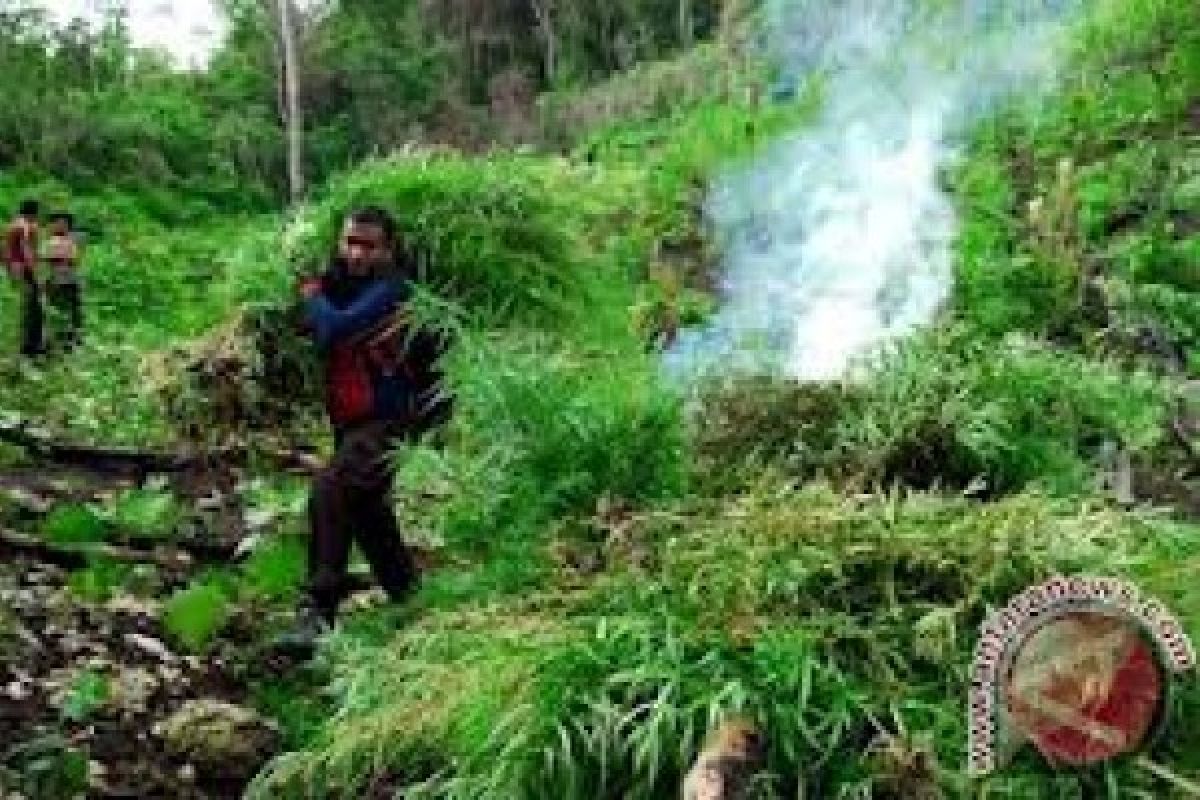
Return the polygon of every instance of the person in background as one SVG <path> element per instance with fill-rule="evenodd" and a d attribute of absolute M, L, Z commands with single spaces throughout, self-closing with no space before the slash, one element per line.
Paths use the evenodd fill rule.
<path fill-rule="evenodd" d="M 40 290 L 36 272 L 38 260 L 38 219 L 40 211 L 38 201 L 26 200 L 21 205 L 17 215 L 7 228 L 5 238 L 4 259 L 11 277 L 19 281 L 22 293 L 21 322 L 21 353 L 29 358 L 44 353 L 43 334 L 43 313 Z"/>
<path fill-rule="evenodd" d="M 48 299 L 67 319 L 67 329 L 64 341 L 67 348 L 72 348 L 79 343 L 82 326 L 82 305 L 79 269 L 80 263 L 79 249 L 74 230 L 73 218 L 69 213 L 59 212 L 49 218 L 49 238 L 47 244 L 46 260 L 51 270 L 51 279 L 48 289 Z"/>

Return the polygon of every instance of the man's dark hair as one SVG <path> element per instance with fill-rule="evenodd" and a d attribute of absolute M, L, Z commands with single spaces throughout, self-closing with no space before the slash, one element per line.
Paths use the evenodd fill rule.
<path fill-rule="evenodd" d="M 393 216 L 387 210 L 374 206 L 367 206 L 354 211 L 348 216 L 354 224 L 368 225 L 377 227 L 384 233 L 385 241 L 388 245 L 396 245 L 397 233 L 397 224 Z"/>
<path fill-rule="evenodd" d="M 64 222 L 68 231 L 73 230 L 74 226 L 74 222 L 73 215 L 68 212 L 56 212 L 50 216 L 48 220 L 51 224 L 60 221 Z"/>
<path fill-rule="evenodd" d="M 26 199 L 20 204 L 19 211 L 19 216 L 31 217 L 35 217 L 39 214 L 40 208 L 38 201 L 30 199 Z"/>

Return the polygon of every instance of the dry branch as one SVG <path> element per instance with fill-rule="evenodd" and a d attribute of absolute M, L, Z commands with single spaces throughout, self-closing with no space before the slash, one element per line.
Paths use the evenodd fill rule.
<path fill-rule="evenodd" d="M 255 448 L 245 445 L 233 446 L 195 453 L 174 453 L 62 443 L 49 436 L 37 434 L 20 425 L 0 425 L 0 440 L 17 445 L 27 450 L 35 459 L 65 465 L 79 467 L 100 473 L 136 476 L 140 481 L 150 474 L 183 472 L 218 465 L 245 466 L 254 454 L 264 458 L 281 469 L 310 473 L 320 468 L 320 460 L 313 454 L 265 445 Z"/>
<path fill-rule="evenodd" d="M 77 568 L 85 566 L 90 560 L 98 558 L 128 563 L 147 563 L 170 569 L 186 568 L 194 562 L 192 556 L 180 550 L 171 550 L 160 548 L 146 550 L 103 543 L 56 543 L 31 535 L 0 528 L 0 551 L 24 553 L 66 568 Z"/>

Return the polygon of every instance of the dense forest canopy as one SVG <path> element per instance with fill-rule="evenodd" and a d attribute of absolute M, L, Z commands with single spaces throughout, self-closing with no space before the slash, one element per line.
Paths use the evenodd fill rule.
<path fill-rule="evenodd" d="M 295 11 L 306 164 L 315 182 L 368 156 L 418 139 L 478 148 L 497 138 L 506 120 L 527 140 L 539 138 L 534 99 L 542 91 L 591 83 L 642 61 L 663 58 L 714 33 L 719 10 L 716 0 L 503 0 L 344 0 L 308 4 Z M 0 119 L 0 168 L 51 174 L 80 189 L 119 185 L 180 189 L 233 208 L 270 206 L 284 195 L 282 55 L 274 3 L 255 0 L 221 0 L 229 33 L 205 70 L 176 70 L 162 54 L 133 48 L 119 3 L 91 22 L 77 19 L 62 27 L 44 10 L 11 1 L 0 5 L 0 69 L 6 80 Z"/>

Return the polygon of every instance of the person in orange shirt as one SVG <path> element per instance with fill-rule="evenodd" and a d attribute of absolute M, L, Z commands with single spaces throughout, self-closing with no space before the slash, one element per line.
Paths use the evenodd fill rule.
<path fill-rule="evenodd" d="M 69 213 L 59 212 L 50 217 L 50 237 L 47 244 L 46 260 L 51 269 L 51 281 L 48 287 L 48 295 L 51 303 L 67 316 L 68 322 L 65 344 L 68 350 L 79 343 L 82 324 L 82 308 L 79 269 L 79 250 L 73 228 L 73 218 Z"/>
<path fill-rule="evenodd" d="M 43 315 L 40 290 L 36 274 L 38 259 L 38 227 L 39 205 L 35 200 L 26 200 L 21 204 L 18 214 L 7 228 L 4 241 L 4 260 L 12 277 L 22 283 L 21 340 L 21 353 L 26 356 L 35 356 L 44 353 L 43 332 Z"/>

